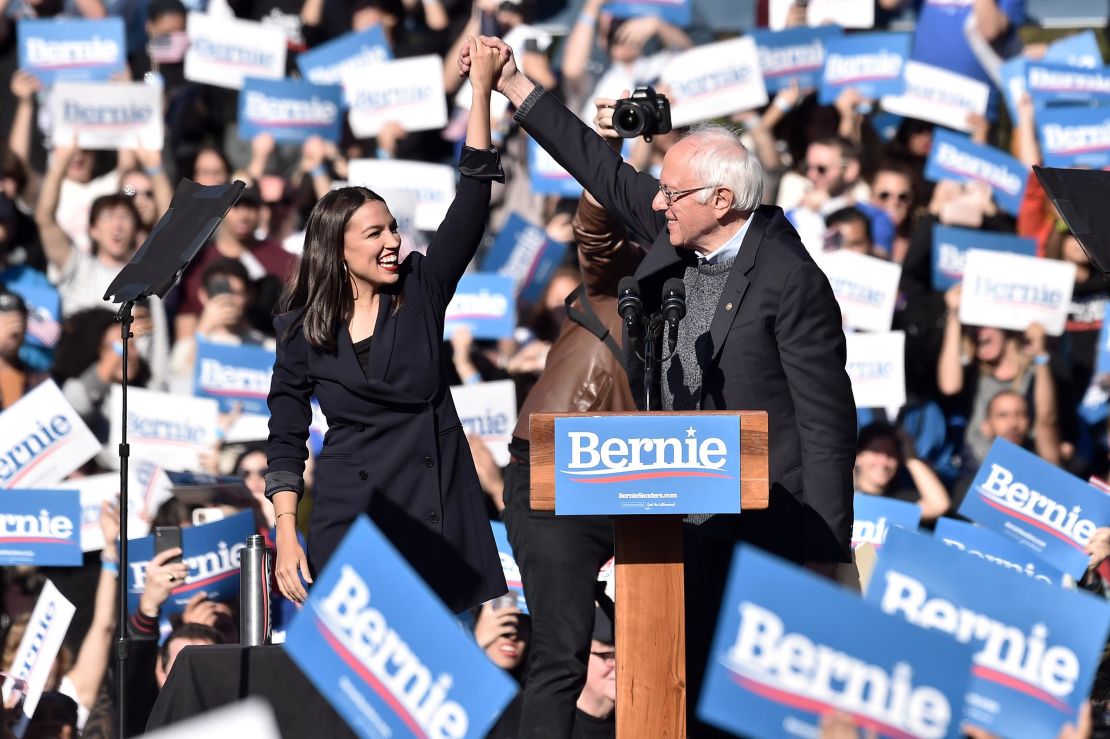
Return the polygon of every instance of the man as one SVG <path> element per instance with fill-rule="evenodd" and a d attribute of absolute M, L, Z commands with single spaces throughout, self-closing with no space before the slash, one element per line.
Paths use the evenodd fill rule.
<path fill-rule="evenodd" d="M 615 735 L 616 667 L 616 654 L 612 621 L 599 606 L 595 611 L 595 617 L 586 682 L 578 699 L 573 739 L 612 739 Z"/>
<path fill-rule="evenodd" d="M 633 239 L 652 246 L 636 272 L 647 313 L 659 310 L 662 284 L 670 277 L 681 277 L 687 285 L 687 316 L 680 329 L 677 355 L 662 373 L 663 410 L 767 410 L 769 418 L 770 508 L 738 516 L 714 516 L 686 550 L 702 560 L 691 585 L 705 591 L 686 635 L 692 689 L 710 649 L 713 621 L 725 581 L 734 539 L 743 539 L 832 577 L 838 562 L 849 561 L 852 509 L 852 470 L 855 454 L 855 408 L 849 381 L 844 369 L 846 351 L 840 311 L 827 280 L 778 208 L 759 206 L 763 175 L 758 160 L 747 152 L 732 131 L 718 127 L 701 128 L 680 141 L 667 152 L 659 179 L 632 169 L 592 130 L 518 71 L 506 44 L 483 36 L 482 42 L 499 48 L 506 61 L 496 87 L 517 107 L 516 121 L 614 215 L 623 221 Z M 643 397 L 643 365 L 630 361 L 629 377 L 635 398 Z M 460 55 L 460 71 L 469 72 L 468 52 Z"/>
<path fill-rule="evenodd" d="M 825 251 L 845 250 L 868 256 L 885 258 L 884 254 L 876 250 L 872 238 L 871 225 L 867 216 L 858 208 L 849 206 L 831 213 L 826 220 Z"/>
<path fill-rule="evenodd" d="M 45 379 L 48 375 L 32 370 L 22 361 L 19 355 L 25 340 L 28 315 L 26 304 L 20 296 L 4 287 L 0 287 L 0 409 L 7 409 Z"/>

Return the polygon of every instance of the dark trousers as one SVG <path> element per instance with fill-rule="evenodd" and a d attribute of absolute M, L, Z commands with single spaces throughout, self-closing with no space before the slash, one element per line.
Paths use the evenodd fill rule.
<path fill-rule="evenodd" d="M 530 507 L 530 468 L 524 443 L 514 439 L 513 457 L 504 474 L 505 522 L 515 558 L 520 569 L 533 629 L 530 650 L 530 664 L 526 679 L 519 737 L 565 739 L 572 734 L 577 699 L 585 683 L 593 625 L 598 570 L 613 554 L 612 522 L 608 517 L 555 517 L 553 512 L 532 511 Z"/>

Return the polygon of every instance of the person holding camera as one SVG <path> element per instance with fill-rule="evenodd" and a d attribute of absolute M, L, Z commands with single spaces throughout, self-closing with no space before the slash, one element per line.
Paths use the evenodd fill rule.
<path fill-rule="evenodd" d="M 481 43 L 498 49 L 505 62 L 496 86 L 517 108 L 515 119 L 555 159 L 627 227 L 631 238 L 652 246 L 636 271 L 646 315 L 660 311 L 662 286 L 668 278 L 682 278 L 687 294 L 687 315 L 679 327 L 676 352 L 659 374 L 662 410 L 766 410 L 769 418 L 770 507 L 738 516 L 715 516 L 688 528 L 687 563 L 690 620 L 687 637 L 692 701 L 709 647 L 735 540 L 744 540 L 832 578 L 839 562 L 850 562 L 856 417 L 853 395 L 845 369 L 846 349 L 840 310 L 826 277 L 810 256 L 779 207 L 760 206 L 763 182 L 759 160 L 746 150 L 733 130 L 719 126 L 699 126 L 667 151 L 659 179 L 631 168 L 598 134 L 516 69 L 511 50 L 499 39 L 482 36 Z M 633 397 L 644 398 L 645 366 L 636 356 L 636 345 L 626 335 L 624 345 Z M 471 62 L 466 50 L 459 57 L 460 74 L 468 74 Z M 602 130 L 613 125 L 604 110 L 598 115 Z"/>

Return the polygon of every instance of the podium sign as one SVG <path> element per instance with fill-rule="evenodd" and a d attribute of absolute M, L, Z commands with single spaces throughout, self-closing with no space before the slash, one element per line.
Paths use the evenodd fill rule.
<path fill-rule="evenodd" d="M 555 471 L 556 515 L 740 513 L 740 420 L 738 416 L 681 414 L 660 416 L 582 416 L 555 419 Z"/>

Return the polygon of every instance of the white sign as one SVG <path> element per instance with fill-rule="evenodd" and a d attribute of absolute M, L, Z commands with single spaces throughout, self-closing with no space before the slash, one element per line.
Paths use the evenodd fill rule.
<path fill-rule="evenodd" d="M 100 526 L 101 504 L 106 501 L 115 501 L 120 492 L 120 478 L 118 473 L 104 473 L 65 481 L 52 485 L 52 488 L 80 491 L 80 502 L 82 511 L 81 532 L 81 546 L 83 552 L 98 551 L 104 548 L 105 542 Z M 144 538 L 149 532 L 150 524 L 143 516 L 143 500 L 140 492 L 133 483 L 129 483 L 129 510 L 128 539 Z"/>
<path fill-rule="evenodd" d="M 901 271 L 899 265 L 878 258 L 841 250 L 833 253 L 819 255 L 818 263 L 828 278 L 840 307 L 845 327 L 865 331 L 888 332 L 891 327 Z"/>
<path fill-rule="evenodd" d="M 128 388 L 128 438 L 132 460 L 150 460 L 165 469 L 176 470 L 194 470 L 200 468 L 200 454 L 212 449 L 216 441 L 218 402 L 212 399 L 191 397 L 177 394 Z M 120 385 L 112 385 L 107 407 L 111 425 L 108 449 L 115 450 L 121 439 L 121 418 L 122 393 Z"/>
<path fill-rule="evenodd" d="M 51 88 L 49 94 L 51 119 L 54 125 L 52 136 L 54 141 L 68 144 L 76 134 L 78 146 L 87 149 L 106 149 L 135 148 L 137 143 L 150 150 L 161 150 L 164 142 L 162 85 L 133 82 L 58 82 Z"/>
<path fill-rule="evenodd" d="M 99 452 L 100 444 L 52 380 L 41 384 L 0 414 L 0 488 L 40 488 L 49 487 L 60 481 Z"/>
<path fill-rule="evenodd" d="M 452 386 L 451 391 L 458 415 L 467 434 L 480 436 L 498 465 L 504 467 L 509 463 L 508 445 L 517 422 L 517 410 L 515 384 L 511 379 L 470 385 Z"/>
<path fill-rule="evenodd" d="M 189 13 L 187 20 L 187 32 L 191 43 L 184 60 L 184 75 L 187 80 L 233 89 L 242 89 L 244 78 L 282 79 L 285 73 L 286 59 L 286 34 L 280 27 L 259 22 L 232 18 L 219 18 L 199 13 Z"/>
<path fill-rule="evenodd" d="M 348 118 L 353 133 L 360 138 L 376 136 L 386 122 L 400 123 L 407 132 L 442 129 L 447 123 L 447 111 L 443 77 L 443 60 L 437 55 L 426 55 L 376 64 L 373 74 L 366 74 L 364 70 L 348 70 L 343 79 L 343 86 L 349 107 Z"/>
<path fill-rule="evenodd" d="M 906 403 L 905 378 L 905 334 L 900 331 L 882 333 L 850 333 L 846 334 L 847 358 L 845 367 L 850 379 L 857 408 L 899 408 Z"/>
<path fill-rule="evenodd" d="M 661 81 L 670 88 L 672 126 L 682 126 L 756 108 L 766 104 L 768 99 L 754 39 L 745 37 L 695 47 L 672 58 L 664 70 Z"/>
<path fill-rule="evenodd" d="M 198 737 L 249 737 L 253 739 L 282 739 L 272 708 L 266 699 L 256 696 L 251 696 L 228 705 L 204 713 L 143 735 L 147 739 L 194 739 Z"/>
<path fill-rule="evenodd" d="M 809 0 L 806 16 L 806 25 L 810 27 L 833 24 L 843 28 L 870 29 L 875 26 L 875 0 Z M 789 11 L 795 4 L 797 0 L 770 0 L 769 11 L 769 29 L 774 30 L 785 30 Z"/>
<path fill-rule="evenodd" d="M 903 72 L 906 84 L 905 92 L 901 95 L 881 97 L 882 108 L 888 112 L 931 122 L 956 130 L 971 131 L 967 116 L 973 113 L 981 116 L 986 114 L 989 86 L 982 82 L 938 67 L 907 59 Z"/>
<path fill-rule="evenodd" d="M 53 670 L 54 662 L 76 608 L 59 592 L 49 579 L 43 587 L 9 670 L 11 676 L 3 682 L 2 693 L 4 705 L 8 705 L 16 682 L 12 677 L 26 682 L 26 693 L 23 705 L 23 714 L 28 719 L 33 715 L 45 686 Z"/>
<path fill-rule="evenodd" d="M 433 231 L 437 229 L 445 216 L 455 194 L 455 171 L 451 166 L 400 160 L 357 159 L 349 161 L 348 184 L 352 186 L 364 186 L 377 192 L 377 188 L 393 191 L 408 191 L 416 194 L 417 202 L 414 219 L 416 227 L 421 230 Z"/>
<path fill-rule="evenodd" d="M 987 326 L 1022 331 L 1034 322 L 1040 323 L 1049 335 L 1058 336 L 1063 333 L 1071 300 L 1076 271 L 1076 265 L 1065 261 L 975 249 L 967 251 L 959 316 L 961 322 L 968 325 Z"/>

